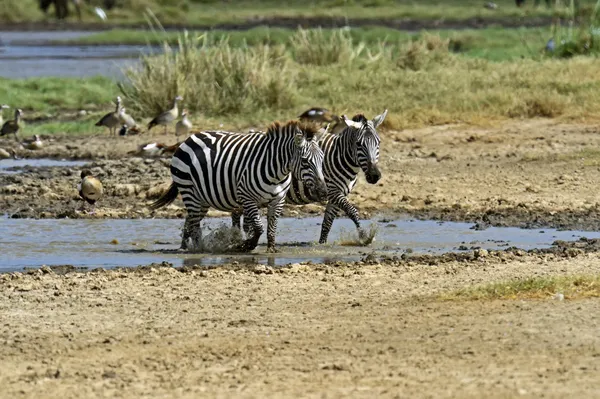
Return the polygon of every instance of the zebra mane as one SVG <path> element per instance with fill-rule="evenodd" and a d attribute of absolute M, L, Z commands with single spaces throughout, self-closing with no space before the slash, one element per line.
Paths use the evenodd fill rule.
<path fill-rule="evenodd" d="M 306 133 L 306 138 L 310 140 L 318 133 L 318 126 L 314 123 L 308 122 L 304 122 L 291 120 L 285 123 L 282 123 L 278 121 L 273 122 L 267 129 L 267 135 L 278 134 L 282 130 L 288 127 L 296 127 Z"/>
<path fill-rule="evenodd" d="M 368 122 L 368 119 L 362 114 L 357 114 L 352 117 L 352 121 L 357 122 L 364 123 Z"/>

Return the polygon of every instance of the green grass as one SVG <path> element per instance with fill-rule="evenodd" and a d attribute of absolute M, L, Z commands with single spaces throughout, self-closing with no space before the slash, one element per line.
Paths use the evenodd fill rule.
<path fill-rule="evenodd" d="M 0 104 L 8 103 L 12 107 L 19 107 L 29 114 L 29 117 L 33 116 L 31 110 L 37 114 L 54 113 L 64 110 L 98 109 L 102 106 L 111 102 L 118 94 L 118 90 L 115 84 L 111 79 L 102 77 L 94 77 L 92 78 L 46 78 L 12 79 L 0 78 Z"/>
<path fill-rule="evenodd" d="M 413 40 L 418 40 L 428 34 L 438 35 L 443 38 L 451 39 L 450 45 L 452 50 L 468 56 L 500 61 L 524 57 L 539 56 L 550 36 L 549 28 L 529 28 L 515 29 L 491 28 L 476 30 L 435 30 L 412 33 L 384 27 L 364 27 L 349 29 L 347 33 L 355 43 L 361 42 L 368 46 L 374 46 L 384 42 L 389 47 L 394 47 Z M 141 44 L 162 45 L 165 41 L 172 45 L 177 45 L 179 32 L 151 32 L 135 30 L 115 29 L 80 38 L 58 42 L 64 44 Z M 262 27 L 243 31 L 213 31 L 207 34 L 212 42 L 217 42 L 226 38 L 232 47 L 264 45 L 289 45 L 296 34 L 295 30 Z M 336 35 L 339 30 L 325 29 L 324 33 L 327 37 Z M 191 31 L 189 35 L 200 35 L 204 33 Z"/>
<path fill-rule="evenodd" d="M 600 297 L 600 275 L 581 275 L 579 276 L 539 277 L 500 282 L 478 287 L 467 288 L 441 295 L 439 299 L 446 300 L 504 300 L 509 299 L 513 300 L 530 299 L 550 299 L 559 293 L 564 295 L 564 299 L 574 299 Z"/>
<path fill-rule="evenodd" d="M 147 0 L 124 0 L 125 6 L 109 11 L 106 24 L 127 24 L 145 22 L 143 14 L 146 9 L 151 9 L 163 24 L 175 24 L 189 26 L 211 26 L 224 23 L 237 23 L 258 18 L 289 17 L 297 18 L 308 17 L 341 17 L 379 20 L 400 18 L 462 20 L 475 17 L 484 18 L 519 18 L 531 16 L 549 16 L 556 12 L 563 12 L 562 7 L 554 11 L 543 7 L 534 8 L 530 5 L 522 9 L 516 7 L 513 0 L 495 0 L 499 7 L 495 10 L 484 9 L 482 0 L 421 0 L 417 1 L 399 0 L 313 0 L 308 2 L 300 0 L 288 1 L 283 8 L 280 1 L 236 1 L 234 6 L 230 1 L 205 1 L 189 0 L 171 1 Z M 40 21 L 45 17 L 38 8 L 36 0 L 3 0 L 4 7 L 0 8 L 0 22 Z M 90 9 L 85 9 L 84 14 L 84 22 L 101 22 Z M 588 0 L 580 0 L 585 4 Z M 72 13 L 71 20 L 75 19 Z"/>

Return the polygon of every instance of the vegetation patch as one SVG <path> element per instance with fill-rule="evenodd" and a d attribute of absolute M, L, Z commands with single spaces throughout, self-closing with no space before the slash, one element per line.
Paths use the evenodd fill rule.
<path fill-rule="evenodd" d="M 507 281 L 487 285 L 479 287 L 467 288 L 441 295 L 440 299 L 449 301 L 468 300 L 494 300 L 499 299 L 503 300 L 540 299 L 578 299 L 585 298 L 600 297 L 600 275 L 581 275 L 579 276 L 565 276 L 539 277 Z"/>

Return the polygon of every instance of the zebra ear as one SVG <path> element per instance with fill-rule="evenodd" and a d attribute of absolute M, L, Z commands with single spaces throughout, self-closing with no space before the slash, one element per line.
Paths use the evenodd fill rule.
<path fill-rule="evenodd" d="M 305 141 L 305 137 L 303 132 L 299 132 L 301 133 L 296 133 L 294 140 L 295 145 L 299 147 L 302 147 Z"/>
<path fill-rule="evenodd" d="M 372 122 L 375 128 L 377 128 L 384 120 L 387 114 L 388 110 L 386 109 L 383 113 L 373 118 Z"/>
<path fill-rule="evenodd" d="M 343 123 L 348 127 L 359 128 L 363 125 L 359 122 L 356 122 L 349 119 L 348 119 L 346 115 L 342 115 L 341 120 L 342 118 Z"/>

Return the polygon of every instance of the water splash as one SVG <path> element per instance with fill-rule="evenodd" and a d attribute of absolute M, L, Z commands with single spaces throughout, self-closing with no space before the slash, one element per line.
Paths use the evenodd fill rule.
<path fill-rule="evenodd" d="M 367 246 L 371 244 L 374 240 L 376 235 L 379 230 L 379 226 L 375 223 L 371 223 L 366 229 L 364 227 L 359 233 L 356 229 L 349 232 L 344 229 L 341 230 L 339 239 L 337 242 L 338 245 L 343 246 Z"/>

